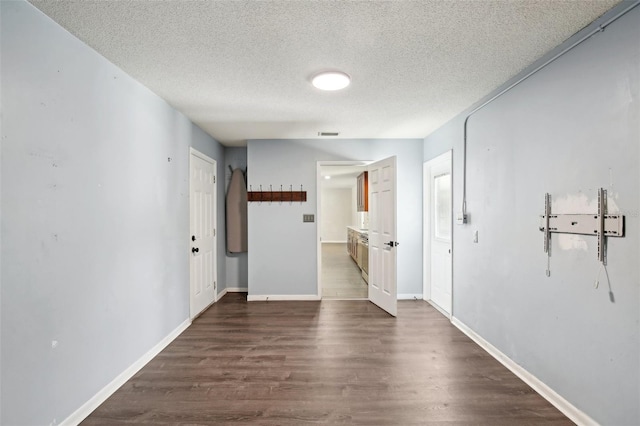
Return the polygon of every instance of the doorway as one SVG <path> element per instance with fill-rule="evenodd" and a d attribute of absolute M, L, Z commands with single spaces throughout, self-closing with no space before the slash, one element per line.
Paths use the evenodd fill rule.
<path fill-rule="evenodd" d="M 423 263 L 424 267 L 423 298 L 450 319 L 452 315 L 452 234 L 453 230 L 452 223 L 452 152 L 448 151 L 443 154 L 425 163 L 423 168 L 424 190 L 424 221 L 423 226 L 424 256 Z"/>
<path fill-rule="evenodd" d="M 318 294 L 325 299 L 356 299 L 367 300 L 368 296 L 367 276 L 368 264 L 368 247 L 367 243 L 368 221 L 368 212 L 357 212 L 358 197 L 357 182 L 358 178 L 366 169 L 366 161 L 320 161 L 317 167 L 317 187 L 318 219 L 317 223 L 318 243 Z"/>

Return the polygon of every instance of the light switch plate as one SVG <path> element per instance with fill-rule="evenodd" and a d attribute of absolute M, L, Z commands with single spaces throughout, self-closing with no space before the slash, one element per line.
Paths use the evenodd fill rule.
<path fill-rule="evenodd" d="M 314 222 L 314 215 L 312 214 L 303 214 L 303 222 Z"/>

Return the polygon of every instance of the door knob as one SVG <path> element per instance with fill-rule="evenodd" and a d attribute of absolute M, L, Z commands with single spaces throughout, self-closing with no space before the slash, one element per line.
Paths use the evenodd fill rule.
<path fill-rule="evenodd" d="M 192 253 L 196 253 L 199 252 L 199 248 L 195 247 L 193 248 L 192 249 Z"/>
<path fill-rule="evenodd" d="M 191 240 L 193 241 L 197 240 L 196 239 L 195 235 L 192 235 Z"/>

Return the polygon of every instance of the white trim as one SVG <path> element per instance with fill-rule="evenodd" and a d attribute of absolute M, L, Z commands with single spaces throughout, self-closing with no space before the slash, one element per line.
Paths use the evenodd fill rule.
<path fill-rule="evenodd" d="M 451 317 L 449 313 L 447 312 L 433 301 L 430 299 L 425 301 L 430 304 L 433 308 L 440 312 L 441 314 L 450 319 L 451 319 Z"/>
<path fill-rule="evenodd" d="M 228 290 L 227 288 L 226 288 L 221 291 L 221 292 L 216 295 L 216 301 L 220 300 L 223 296 L 227 294 Z"/>
<path fill-rule="evenodd" d="M 59 426 L 77 425 L 85 419 L 97 408 L 148 363 L 185 330 L 191 325 L 191 321 L 187 319 L 130 366 L 121 373 L 74 412 L 60 423 Z"/>
<path fill-rule="evenodd" d="M 248 292 L 248 287 L 228 287 L 226 290 L 226 292 L 231 293 L 244 292 Z"/>
<path fill-rule="evenodd" d="M 213 164 L 216 164 L 216 160 L 199 151 L 192 147 L 189 148 L 190 155 L 193 155 Z M 216 171 L 217 173 L 217 168 Z"/>
<path fill-rule="evenodd" d="M 345 244 L 348 242 L 345 240 L 338 241 L 332 240 L 330 241 L 321 241 L 321 244 L 335 244 L 339 243 L 341 244 Z M 346 230 L 345 231 L 346 233 Z"/>
<path fill-rule="evenodd" d="M 418 293 L 414 294 L 397 294 L 397 300 L 423 300 L 423 295 Z"/>
<path fill-rule="evenodd" d="M 321 183 L 322 176 L 321 175 L 321 166 L 322 162 L 318 161 L 316 164 L 316 261 L 317 269 L 316 282 L 317 294 L 318 296 L 322 295 L 322 282 L 321 278 L 322 272 L 322 256 L 321 233 L 321 205 L 322 199 L 321 194 L 322 190 Z M 247 301 L 252 301 L 251 296 L 247 296 Z"/>
<path fill-rule="evenodd" d="M 431 271 L 430 248 L 430 240 L 431 236 L 430 225 L 430 161 L 423 162 L 423 247 L 423 293 L 422 297 L 424 301 L 429 301 L 431 297 L 431 288 L 430 281 Z"/>
<path fill-rule="evenodd" d="M 598 425 L 597 422 L 572 404 L 539 379 L 507 356 L 455 317 L 451 319 L 452 324 L 459 329 L 498 361 L 522 380 L 534 390 L 553 405 L 577 425 L 584 426 Z"/>
<path fill-rule="evenodd" d="M 321 297 L 317 295 L 247 295 L 247 302 L 258 301 L 317 301 L 321 300 Z"/>

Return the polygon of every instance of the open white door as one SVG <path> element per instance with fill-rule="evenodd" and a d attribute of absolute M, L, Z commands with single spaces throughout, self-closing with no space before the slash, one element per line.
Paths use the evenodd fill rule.
<path fill-rule="evenodd" d="M 397 277 L 396 252 L 397 248 L 396 231 L 396 156 L 370 164 L 368 168 L 369 207 L 369 277 L 368 296 L 369 300 L 393 316 L 397 316 Z"/>
<path fill-rule="evenodd" d="M 191 149 L 190 156 L 190 305 L 190 318 L 194 318 L 215 301 L 216 293 L 216 278 L 217 274 L 216 261 L 216 209 L 217 205 L 216 192 L 216 161 L 195 150 Z"/>

